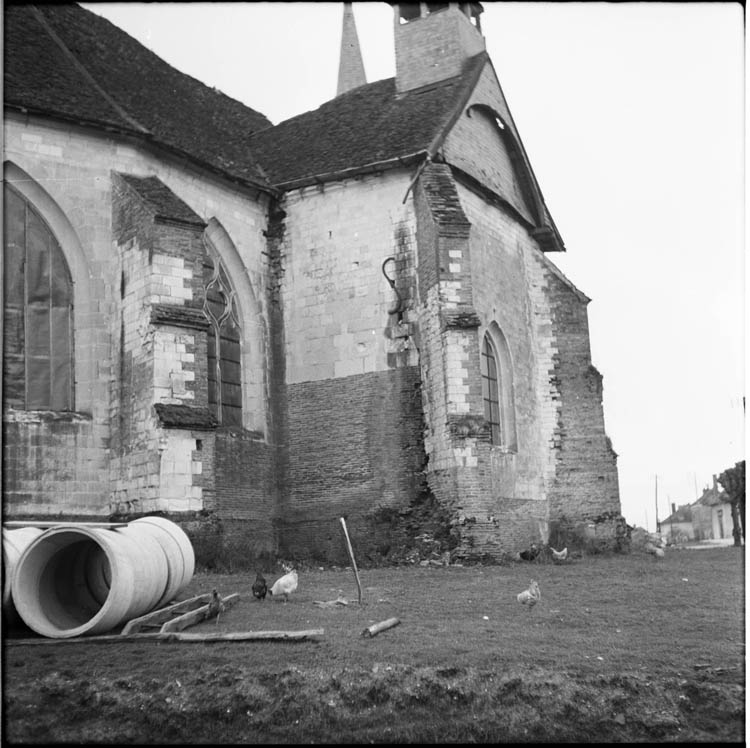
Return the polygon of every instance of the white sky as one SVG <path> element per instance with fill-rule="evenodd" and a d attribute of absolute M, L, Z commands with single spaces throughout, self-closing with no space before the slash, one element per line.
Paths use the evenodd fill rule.
<path fill-rule="evenodd" d="M 623 514 L 630 523 L 655 529 L 655 487 L 658 483 L 659 519 L 667 517 L 669 503 L 691 503 L 713 477 L 745 457 L 743 396 L 745 391 L 744 312 L 744 48 L 742 6 L 738 3 L 484 3 L 482 27 L 487 47 L 547 204 L 569 251 L 547 255 L 592 301 L 588 306 L 593 364 L 603 373 L 605 425 L 617 453 Z M 112 3 L 83 5 L 109 19 L 177 68 L 264 113 L 274 123 L 318 106 L 335 95 L 343 6 L 339 3 Z M 386 2 L 353 3 L 368 82 L 395 75 L 391 8 Z"/>

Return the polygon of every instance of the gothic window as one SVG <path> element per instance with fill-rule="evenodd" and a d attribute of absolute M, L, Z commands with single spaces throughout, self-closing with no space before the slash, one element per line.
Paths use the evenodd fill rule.
<path fill-rule="evenodd" d="M 223 264 L 207 243 L 204 257 L 204 274 L 205 294 L 204 311 L 209 321 L 208 342 L 208 393 L 209 407 L 222 426 L 242 426 L 242 406 L 240 329 L 235 296 Z"/>
<path fill-rule="evenodd" d="M 4 190 L 4 258 L 3 395 L 4 405 L 18 409 L 68 411 L 73 410 L 73 287 L 70 272 L 60 245 L 43 219 L 27 200 L 7 184 Z"/>
<path fill-rule="evenodd" d="M 512 371 L 509 350 L 504 336 L 497 325 L 493 323 L 492 331 L 485 334 L 481 348 L 480 367 L 485 418 L 489 422 L 491 443 L 513 451 L 517 449 Z"/>

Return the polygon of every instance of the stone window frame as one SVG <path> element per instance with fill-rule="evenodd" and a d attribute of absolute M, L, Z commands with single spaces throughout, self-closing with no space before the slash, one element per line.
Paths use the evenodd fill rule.
<path fill-rule="evenodd" d="M 480 348 L 480 369 L 484 415 L 490 426 L 490 444 L 505 451 L 516 453 L 518 449 L 515 410 L 513 366 L 509 347 L 505 336 L 497 322 L 492 321 L 482 337 Z M 489 367 L 490 361 L 494 363 L 495 377 Z M 497 405 L 496 412 L 493 412 L 493 404 Z"/>
<path fill-rule="evenodd" d="M 66 213 L 53 196 L 28 172 L 9 159 L 3 162 L 4 182 L 11 186 L 32 206 L 45 222 L 58 242 L 72 279 L 73 289 L 73 397 L 72 406 L 78 414 L 91 416 L 97 403 L 99 377 L 97 367 L 99 357 L 86 346 L 75 346 L 75 340 L 86 339 L 96 333 L 91 323 L 99 303 L 94 287 L 93 275 L 81 241 Z"/>
<path fill-rule="evenodd" d="M 209 322 L 209 352 L 212 348 L 215 353 L 208 356 L 209 392 L 209 408 L 221 426 L 243 427 L 243 395 L 242 327 L 238 311 L 237 295 L 221 257 L 205 235 L 203 239 L 206 256 L 211 264 L 204 263 L 204 274 L 210 267 L 210 277 L 204 278 L 205 292 L 203 311 Z M 235 349 L 235 357 L 229 359 L 228 352 Z M 218 305 L 223 303 L 223 308 L 218 311 Z"/>
<path fill-rule="evenodd" d="M 73 282 L 71 272 L 57 237 L 40 212 L 22 193 L 6 182 L 4 186 L 4 275 L 14 288 L 6 287 L 4 295 L 4 313 L 6 320 L 4 343 L 12 346 L 22 357 L 22 376 L 20 370 L 11 378 L 20 380 L 18 389 L 6 397 L 12 407 L 22 410 L 74 411 Z M 10 220 L 15 214 L 17 206 L 22 213 L 20 227 Z M 9 232 L 17 229 L 20 241 L 8 243 Z M 20 250 L 17 263 L 11 261 L 11 253 Z M 10 349 L 6 349 L 6 365 L 11 360 Z M 15 317 L 19 325 L 11 324 Z M 10 389 L 6 382 L 5 393 Z M 10 314 L 15 309 L 18 314 Z"/>
<path fill-rule="evenodd" d="M 224 267 L 235 292 L 237 318 L 241 334 L 242 412 L 242 428 L 266 439 L 269 425 L 267 409 L 269 384 L 268 373 L 267 329 L 260 295 L 256 291 L 247 269 L 231 236 L 217 217 L 208 219 L 204 235 L 215 251 Z"/>

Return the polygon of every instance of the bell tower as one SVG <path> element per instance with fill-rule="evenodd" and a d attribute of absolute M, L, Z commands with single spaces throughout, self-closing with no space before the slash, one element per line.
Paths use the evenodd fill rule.
<path fill-rule="evenodd" d="M 485 41 L 481 32 L 480 15 L 483 10 L 479 2 L 467 3 L 451 2 L 443 3 L 391 3 L 394 10 L 394 36 L 396 59 L 396 88 L 399 93 L 411 90 L 459 75 L 466 60 L 485 50 Z"/>

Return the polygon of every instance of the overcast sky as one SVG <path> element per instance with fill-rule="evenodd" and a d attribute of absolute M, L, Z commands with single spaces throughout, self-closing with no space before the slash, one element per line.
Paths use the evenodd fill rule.
<path fill-rule="evenodd" d="M 745 457 L 744 436 L 744 47 L 742 6 L 738 3 L 485 3 L 481 21 L 487 47 L 546 201 L 568 250 L 547 256 L 592 300 L 588 307 L 593 364 L 603 373 L 605 425 L 617 453 L 622 509 L 628 523 L 655 529 L 657 488 L 660 520 L 666 517 L 670 503 L 689 503 L 722 471 Z M 83 5 L 114 22 L 174 66 L 264 114 L 274 123 L 316 107 L 336 94 L 342 3 L 278 3 L 112 3 Z M 353 3 L 368 82 L 394 76 L 392 8 L 385 3 Z"/>

